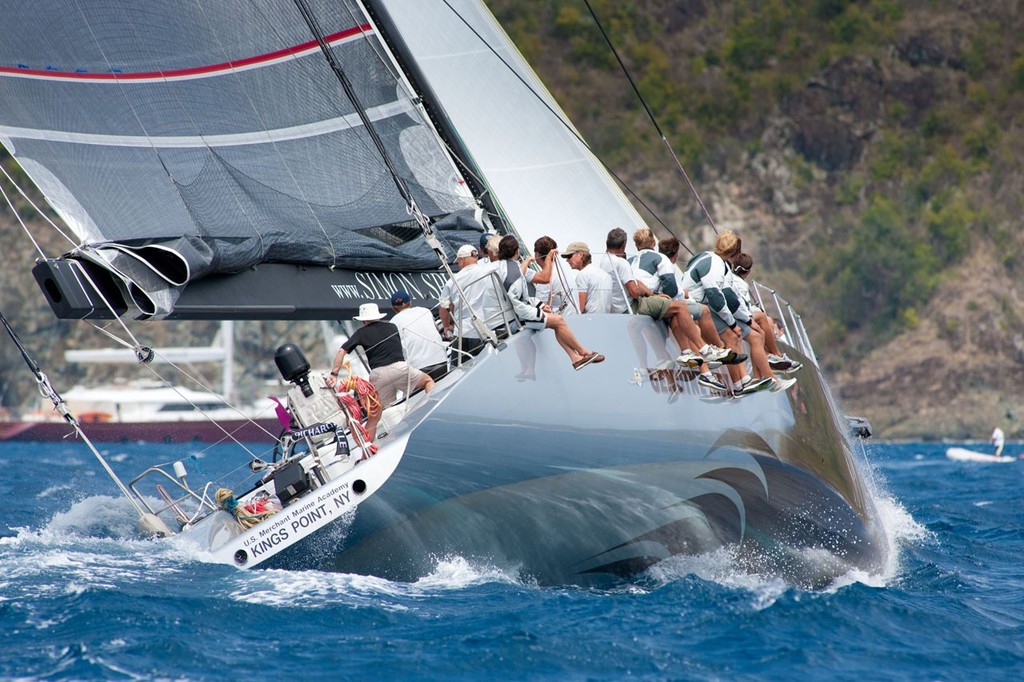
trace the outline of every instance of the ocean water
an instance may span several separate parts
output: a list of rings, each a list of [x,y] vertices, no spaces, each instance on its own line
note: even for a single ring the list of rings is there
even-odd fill
[[[0,500],[0,679],[123,680],[341,680],[354,679],[472,680],[495,679],[538,680],[1024,680],[1024,460],[1005,464],[958,463],[945,458],[945,443],[869,444],[862,455],[894,554],[883,575],[850,574],[828,589],[814,592],[736,572],[725,554],[665,562],[614,590],[537,587],[489,566],[470,564],[456,556],[439,560],[434,571],[411,585],[345,574],[267,570],[247,572],[205,562],[178,542],[142,540],[135,531],[132,513],[85,447],[74,443],[46,445],[0,443]],[[135,473],[141,465],[179,458],[182,452],[170,445],[103,446],[117,470]],[[1009,444],[1008,454],[1024,453],[1022,444]]]

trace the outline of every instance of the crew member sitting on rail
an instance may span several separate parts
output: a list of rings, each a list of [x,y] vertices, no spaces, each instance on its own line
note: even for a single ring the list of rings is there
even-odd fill
[[[678,257],[680,242],[674,237],[670,236],[658,241],[658,251],[671,263],[673,276],[675,280],[677,291],[675,299],[685,302],[700,330],[702,338],[712,348],[722,348],[724,344],[716,328],[713,315],[707,305],[697,302],[691,298],[683,285],[683,272],[678,265]],[[747,360],[747,354],[738,354],[728,348],[728,355],[721,360],[722,364],[740,364]],[[706,351],[702,350],[702,356]]]
[[[513,235],[507,235],[501,239],[499,246],[499,262],[496,271],[498,278],[508,295],[515,317],[530,327],[552,329],[559,344],[568,355],[574,368],[578,370],[587,365],[604,361],[604,355],[589,350],[580,343],[561,315],[553,312],[550,306],[529,295],[528,284],[517,263],[520,253],[518,240]],[[503,309],[502,302],[495,296],[492,301],[489,295],[484,304],[484,315],[489,318],[497,314],[500,318],[507,314]]]
[[[550,306],[554,312],[565,315],[569,315],[582,312],[576,299],[576,273],[558,261],[557,243],[550,236],[542,236],[534,243],[534,255],[523,259],[521,269],[529,284],[535,288],[535,297]],[[529,269],[529,264],[535,260],[541,267],[540,271]]]
[[[606,238],[606,254],[598,264],[613,277],[613,293],[619,284],[628,297],[629,304],[634,313],[648,316],[656,320],[661,320],[667,324],[681,351],[676,361],[690,367],[701,367],[701,372],[698,381],[702,386],[718,390],[725,390],[726,386],[715,378],[700,352],[704,345],[699,330],[685,304],[671,299],[667,294],[657,296],[638,275],[636,268],[631,268],[625,258],[625,253],[627,234],[620,228],[613,228]],[[727,354],[724,348],[709,353],[709,360],[718,361]]]
[[[610,275],[594,263],[588,245],[583,242],[572,242],[567,246],[566,250],[562,255],[572,269],[577,271],[576,282],[580,312],[589,314],[610,312],[613,283]]]
[[[741,253],[731,264],[731,271],[727,279],[728,283],[738,294],[742,303],[746,305],[764,338],[765,348],[768,354],[768,363],[773,371],[788,373],[794,372],[802,368],[802,363],[790,359],[785,353],[781,353],[776,341],[779,332],[773,320],[758,306],[756,301],[752,298],[747,280],[752,269],[753,263],[752,257],[745,253]]]
[[[749,343],[751,363],[757,378],[753,379],[738,366],[732,365],[729,369],[734,391],[741,394],[746,394],[769,388],[776,390],[788,388],[791,382],[784,383],[777,381],[768,363],[762,332],[757,329],[749,312],[741,308],[739,296],[726,282],[728,267],[727,262],[736,258],[741,252],[741,240],[732,230],[724,230],[717,238],[714,252],[706,251],[695,254],[688,263],[683,278],[684,286],[694,299],[709,306],[714,315],[717,330],[728,347],[738,353],[742,351],[742,344],[745,339]]]
[[[479,263],[477,249],[467,243],[458,249],[455,262],[459,269],[442,288],[439,297],[439,314],[446,339],[454,337],[451,349],[453,365],[457,365],[477,354],[483,349],[485,342],[473,323],[474,316],[482,315],[482,301],[488,287],[492,286],[489,275],[491,263]]]

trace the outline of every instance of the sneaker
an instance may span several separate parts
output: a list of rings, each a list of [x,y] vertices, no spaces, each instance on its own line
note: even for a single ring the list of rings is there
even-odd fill
[[[592,361],[593,364],[598,364],[602,362],[606,359],[604,355],[599,353],[596,353]]]
[[[792,378],[782,379],[776,378],[772,380],[774,382],[770,389],[773,392],[779,392],[786,391],[797,383],[797,378]]]
[[[726,349],[716,347],[709,344],[700,350],[700,355],[707,369],[713,370],[722,366],[721,358],[726,356],[728,352]]]
[[[773,385],[774,379],[766,377],[766,378],[755,380],[745,385],[740,391],[740,395],[749,395],[769,388]]]
[[[721,360],[724,364],[731,365],[740,364],[744,362],[748,359],[748,355],[744,353],[738,353],[728,348],[727,355]]]
[[[798,361],[790,360],[787,357],[787,361],[790,362],[790,366],[786,369],[781,369],[777,371],[786,374],[791,374],[796,372],[802,368],[802,364]]]
[[[709,374],[700,374],[697,379],[698,384],[707,388],[722,391],[727,391],[727,386],[715,378],[712,374],[708,373]]]
[[[785,371],[790,369],[793,365],[792,361],[785,357],[770,354],[767,359],[770,367],[773,371]]]
[[[728,349],[708,344],[703,347],[700,353],[704,360],[721,361],[731,353],[733,352]]]
[[[695,353],[689,349],[684,349],[682,353],[677,357],[676,361],[679,365],[683,365],[687,367],[699,367],[704,361],[701,355]]]

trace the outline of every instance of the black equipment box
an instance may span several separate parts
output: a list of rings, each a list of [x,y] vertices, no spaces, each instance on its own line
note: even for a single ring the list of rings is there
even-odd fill
[[[272,476],[277,496],[283,506],[287,506],[292,499],[308,490],[310,486],[308,477],[299,461],[293,461],[279,468]]]

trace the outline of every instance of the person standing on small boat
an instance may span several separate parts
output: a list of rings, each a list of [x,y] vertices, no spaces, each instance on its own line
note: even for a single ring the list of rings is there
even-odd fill
[[[335,357],[330,374],[325,381],[328,387],[335,388],[346,354],[358,347],[363,348],[370,369],[369,380],[377,392],[381,407],[367,410],[366,428],[371,443],[376,440],[376,428],[381,418],[383,409],[395,401],[399,389],[409,395],[417,388],[428,392],[434,388],[434,381],[426,374],[406,363],[398,326],[381,320],[387,315],[379,311],[377,303],[365,303],[360,306],[358,315],[352,318],[362,323],[361,327],[341,345]]]
[[[391,304],[394,314],[390,322],[398,327],[406,360],[409,364],[423,372],[436,381],[445,375],[448,370],[447,354],[448,348],[438,331],[433,315],[427,308],[412,306],[410,293],[400,290],[391,295]]]
[[[990,442],[995,446],[994,457],[1001,457],[1004,448],[1005,438],[1003,430],[997,426],[994,430],[990,438]]]

